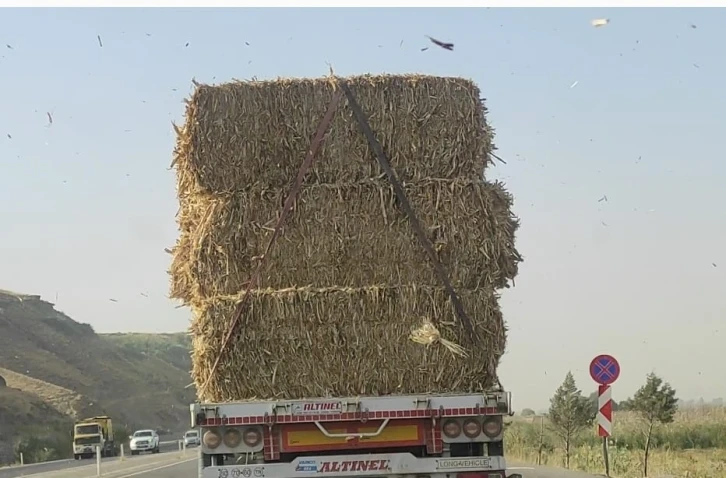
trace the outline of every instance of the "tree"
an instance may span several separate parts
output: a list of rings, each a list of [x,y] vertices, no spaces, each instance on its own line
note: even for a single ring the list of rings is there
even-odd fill
[[[555,394],[550,400],[549,417],[552,429],[563,442],[565,453],[565,467],[569,469],[570,463],[570,452],[572,441],[584,429],[591,425],[595,416],[590,402],[577,387],[573,375],[568,372],[562,385],[556,390]]]
[[[595,391],[588,396],[588,400],[591,404],[593,416],[596,416],[599,408],[598,405],[598,393],[599,392]],[[612,411],[616,412],[622,410],[621,408],[622,404],[619,403],[614,400],[611,400],[612,407]]]
[[[531,417],[536,415],[536,414],[533,409],[528,408],[524,408],[521,412],[520,415],[523,417]]]
[[[643,476],[648,477],[648,461],[652,435],[654,428],[657,424],[664,424],[673,422],[676,413],[678,409],[678,401],[675,390],[654,373],[649,373],[646,379],[646,383],[634,394],[633,398],[626,401],[627,405],[625,408],[638,414],[645,423],[645,439],[643,467]]]

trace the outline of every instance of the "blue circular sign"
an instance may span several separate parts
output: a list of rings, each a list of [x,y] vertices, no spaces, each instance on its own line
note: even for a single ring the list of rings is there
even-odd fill
[[[595,382],[601,385],[609,385],[615,382],[618,378],[620,374],[620,367],[618,361],[610,355],[602,354],[593,359],[590,365],[590,374]]]

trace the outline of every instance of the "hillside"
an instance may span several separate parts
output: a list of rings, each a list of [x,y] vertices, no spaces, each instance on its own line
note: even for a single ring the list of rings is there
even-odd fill
[[[195,398],[194,388],[185,388],[191,381],[189,374],[189,339],[185,334],[96,334],[90,325],[79,323],[55,309],[54,305],[36,296],[24,295],[0,290],[0,373],[7,385],[2,392],[17,398],[19,393],[34,397],[32,402],[42,405],[61,418],[106,413],[116,418],[117,427],[150,427],[179,432],[188,426],[188,406]],[[26,416],[40,421],[42,414],[37,410],[28,411],[25,401],[16,399],[4,402],[0,422],[22,423],[17,417]],[[23,433],[21,425],[14,427],[15,435]]]
[[[101,334],[102,337],[129,354],[138,354],[159,359],[188,374],[191,367],[191,360],[190,356],[191,340],[190,336],[185,333],[146,334],[142,333],[113,333],[111,334]]]
[[[9,386],[2,386],[2,380],[0,380],[0,431],[0,464],[14,462],[13,452],[15,439],[21,431],[36,431],[40,434],[47,435],[51,434],[56,430],[66,427],[70,428],[72,422],[70,417],[59,412],[43,400],[33,394],[21,391]],[[29,421],[38,425],[28,426]]]

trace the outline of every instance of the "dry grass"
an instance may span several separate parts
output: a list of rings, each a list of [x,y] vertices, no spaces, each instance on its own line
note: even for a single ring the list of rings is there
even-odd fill
[[[391,186],[383,180],[347,184],[313,184],[302,190],[294,210],[265,265],[261,282],[263,286],[273,288],[313,284],[318,287],[341,286],[361,287],[370,284],[411,282],[423,285],[438,285],[439,281],[422,248],[418,244],[409,221],[400,210]],[[490,184],[477,180],[423,180],[406,186],[407,195],[455,284],[466,289],[505,287],[516,274],[520,258],[514,246],[514,238],[518,223],[511,213],[512,198],[499,183]],[[239,194],[230,199],[209,200],[189,210],[202,219],[192,231],[182,231],[172,266],[172,296],[190,303],[196,298],[235,294],[242,290],[258,264],[256,259],[269,240],[286,194],[280,189],[263,188]]]
[[[357,289],[301,289],[254,291],[249,312],[243,317],[242,338],[233,343],[201,399],[213,401],[265,398],[345,396],[480,390],[492,386],[496,376],[496,366],[504,350],[506,333],[495,296],[482,290],[462,294],[462,299],[484,344],[467,350],[468,358],[457,355],[442,344],[422,345],[409,339],[411,332],[420,326],[424,318],[435,317],[443,338],[460,345],[469,346],[460,327],[451,325],[455,319],[445,292],[439,288],[415,287],[369,287]],[[192,327],[194,339],[193,375],[199,388],[204,381],[219,351],[224,333],[228,328],[237,296],[212,301],[196,311]]]
[[[331,78],[235,82],[217,86],[199,85],[188,103],[185,124],[180,131],[174,161],[180,170],[178,185],[181,195],[201,192],[215,194],[244,190],[256,184],[272,187],[286,187],[292,182],[307,151],[316,128],[332,98],[336,86]],[[428,76],[375,76],[366,75],[346,79],[363,109],[368,113],[373,130],[402,181],[426,178],[480,178],[492,148],[492,131],[487,125],[478,87],[469,80]],[[351,183],[379,176],[381,172],[364,137],[360,132],[345,101],[337,111],[308,182],[321,183]]]
[[[726,407],[703,407],[679,411],[673,423],[659,426],[655,429],[653,439],[654,447],[651,451],[649,461],[649,476],[654,477],[722,478],[726,476]],[[644,443],[643,424],[634,414],[627,412],[617,412],[614,417],[614,434],[610,442],[611,475],[617,478],[638,478],[642,476],[643,447]],[[518,420],[507,429],[508,454],[511,458],[536,464],[538,456],[540,417],[532,419]],[[602,448],[594,431],[582,436],[571,454],[571,468],[594,473],[603,473]],[[545,449],[542,465],[563,466],[564,458],[560,443],[553,434],[546,430],[545,437]]]

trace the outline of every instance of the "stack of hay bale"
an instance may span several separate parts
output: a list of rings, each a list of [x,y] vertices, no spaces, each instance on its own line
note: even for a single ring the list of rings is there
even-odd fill
[[[462,392],[486,389],[497,382],[496,367],[505,348],[506,331],[495,293],[515,277],[520,259],[513,242],[518,223],[511,211],[512,200],[501,184],[482,181],[482,172],[489,163],[493,134],[486,122],[478,88],[467,79],[420,76],[362,76],[347,79],[455,287],[480,339],[475,347],[462,324],[458,323],[448,296],[357,123],[345,98],[341,101],[328,132],[269,257],[265,258],[263,272],[233,339],[212,377],[210,372],[234,317],[234,310],[264,250],[316,130],[335,92],[331,79],[238,82],[216,86],[199,85],[188,103],[185,125],[179,131],[174,163],[177,170],[180,236],[173,251],[171,296],[192,307],[193,376],[198,387],[209,380],[199,399],[209,401],[440,392]],[[411,340],[411,332],[430,320],[444,339],[464,347],[465,357],[437,344],[426,346]]]

